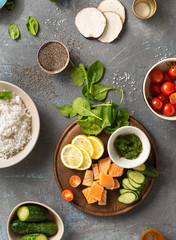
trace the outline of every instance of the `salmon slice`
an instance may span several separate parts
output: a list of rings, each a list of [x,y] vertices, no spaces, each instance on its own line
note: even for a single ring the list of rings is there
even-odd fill
[[[95,182],[93,182],[93,183],[90,190],[90,196],[97,200],[98,201],[102,200],[101,199],[101,198],[104,188],[97,183]]]
[[[85,175],[83,180],[82,185],[89,186],[91,186],[93,183],[93,171],[91,170],[86,170]]]
[[[116,189],[120,188],[120,184],[118,180],[116,179],[114,179],[114,184],[115,182],[114,189]]]
[[[94,177],[94,181],[95,180],[99,179],[99,173],[98,164],[96,163],[97,164],[92,164],[92,168]]]
[[[109,171],[108,169],[108,174],[112,176],[113,177],[119,177],[123,175],[124,170],[125,169],[121,167],[114,163],[113,162],[110,166]]]
[[[110,169],[111,160],[108,156],[107,158],[99,160],[98,164],[99,172],[102,173],[107,174],[109,167]]]
[[[104,189],[102,195],[101,199],[102,200],[98,201],[98,205],[106,205],[107,199],[107,190]]]
[[[115,183],[113,177],[107,174],[100,173],[100,185],[106,188],[107,189],[113,190],[114,188]]]
[[[90,196],[90,189],[91,189],[89,186],[87,189],[86,187],[83,191],[82,189],[82,192],[84,195],[89,205],[90,204],[97,202],[97,200]]]

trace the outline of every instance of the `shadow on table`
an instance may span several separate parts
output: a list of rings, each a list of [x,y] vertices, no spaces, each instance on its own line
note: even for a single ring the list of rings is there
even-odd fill
[[[16,6],[15,6],[14,10],[10,11],[6,12],[8,11],[5,11],[5,9],[1,9],[0,12],[0,23],[2,23],[3,21],[3,23],[7,22],[11,21],[9,22],[15,22],[19,17],[20,19],[21,14],[23,13],[24,7],[24,0],[15,0],[15,2]]]

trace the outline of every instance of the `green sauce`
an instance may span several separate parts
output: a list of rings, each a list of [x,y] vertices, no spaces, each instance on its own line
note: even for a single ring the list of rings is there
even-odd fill
[[[124,157],[124,158],[132,160],[137,158],[142,151],[143,150],[142,145],[142,143],[139,137],[134,134],[129,134],[127,135],[119,135],[114,142],[114,146],[116,149],[119,156],[120,157]]]

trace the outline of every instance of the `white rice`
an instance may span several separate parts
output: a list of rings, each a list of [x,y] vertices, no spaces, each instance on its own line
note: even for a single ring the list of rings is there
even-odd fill
[[[31,138],[32,118],[28,110],[22,101],[19,96],[17,96],[13,93],[12,92],[13,97],[11,99],[5,100],[0,100],[0,158],[7,159],[13,156],[24,149],[24,148]]]

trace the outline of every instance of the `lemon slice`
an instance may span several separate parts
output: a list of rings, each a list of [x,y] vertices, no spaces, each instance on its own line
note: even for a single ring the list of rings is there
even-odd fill
[[[64,165],[68,168],[73,169],[79,168],[82,165],[84,158],[83,154],[79,147],[76,146],[72,144],[68,144],[64,146],[61,152],[61,160]]]
[[[86,149],[81,148],[84,158],[82,165],[78,168],[76,169],[79,170],[86,170],[90,168],[92,164],[92,160],[88,152],[89,151],[84,150]]]
[[[91,157],[92,157],[93,153],[94,155],[94,150],[91,142],[89,138],[84,135],[78,135],[72,140],[72,144],[73,144],[81,148],[85,148],[83,149],[87,150]]]
[[[88,138],[91,142],[94,150],[94,152],[92,156],[92,159],[97,159],[101,158],[102,154],[103,156],[104,150],[104,145],[102,141],[98,138],[93,136],[89,136]]]

